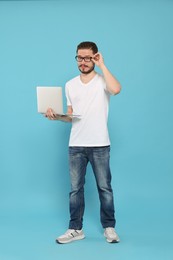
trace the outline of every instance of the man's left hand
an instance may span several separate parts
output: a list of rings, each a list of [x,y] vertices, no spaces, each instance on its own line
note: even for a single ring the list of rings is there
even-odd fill
[[[104,62],[102,54],[98,52],[99,53],[96,53],[92,59],[92,60],[97,66],[101,68],[102,65],[104,65]]]

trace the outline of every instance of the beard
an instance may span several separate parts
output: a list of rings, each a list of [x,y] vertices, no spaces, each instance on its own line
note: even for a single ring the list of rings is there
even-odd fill
[[[92,67],[88,67],[87,65],[81,65],[79,66],[78,67],[79,71],[83,74],[88,74],[94,70],[95,66],[94,64]],[[83,70],[82,67],[83,66],[86,68],[88,68],[88,70]]]

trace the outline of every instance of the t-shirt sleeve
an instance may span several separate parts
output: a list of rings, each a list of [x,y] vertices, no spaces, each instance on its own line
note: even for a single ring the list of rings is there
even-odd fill
[[[65,89],[65,93],[67,102],[67,106],[71,106],[72,105],[71,102],[69,94],[69,86],[66,82]]]

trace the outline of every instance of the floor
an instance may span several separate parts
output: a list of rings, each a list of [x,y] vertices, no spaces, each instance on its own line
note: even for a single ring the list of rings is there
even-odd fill
[[[164,219],[164,224],[161,229],[158,225],[160,220],[154,218],[154,217],[140,221],[140,214],[136,216],[136,219],[128,218],[128,214],[122,214],[117,229],[121,242],[117,244],[111,244],[107,243],[103,235],[103,231],[95,219],[88,215],[84,224],[84,230],[86,238],[80,241],[76,241],[70,244],[62,245],[55,243],[55,237],[65,232],[66,225],[65,217],[54,214],[33,214],[28,215],[20,213],[14,215],[1,215],[0,230],[0,260],[36,260],[77,259],[87,259],[93,260],[97,257],[101,260],[111,259],[122,260],[130,259],[135,260],[173,260],[173,243],[172,228],[168,224],[171,220],[171,216]]]

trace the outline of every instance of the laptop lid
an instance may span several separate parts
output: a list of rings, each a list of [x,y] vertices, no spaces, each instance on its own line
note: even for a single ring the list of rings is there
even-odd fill
[[[37,108],[39,113],[41,113],[45,114],[48,108],[52,108],[55,112],[57,114],[64,114],[63,111],[63,100],[62,91],[62,87],[54,86],[37,86],[36,91],[37,89]]]

